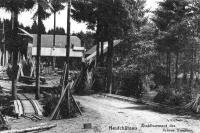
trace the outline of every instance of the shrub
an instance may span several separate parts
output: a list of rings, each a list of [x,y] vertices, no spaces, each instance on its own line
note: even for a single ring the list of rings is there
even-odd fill
[[[125,78],[122,78],[122,85],[120,89],[122,90],[121,94],[127,96],[132,96],[137,98],[141,98],[143,93],[144,89],[142,86],[142,84],[141,75],[137,72],[131,74],[129,75],[123,77]]]
[[[166,91],[166,90],[162,90],[158,92],[158,94],[154,97],[153,101],[159,103],[166,103],[166,99],[170,96],[169,92]]]
[[[172,89],[166,88],[164,89],[159,91],[157,95],[155,97],[153,101],[159,103],[171,105],[175,106],[180,105],[184,102],[184,98],[183,93],[177,92],[171,92],[168,90],[174,90]]]

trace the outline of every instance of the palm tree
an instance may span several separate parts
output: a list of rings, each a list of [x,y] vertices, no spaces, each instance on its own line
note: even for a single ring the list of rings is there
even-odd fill
[[[18,64],[18,35],[17,37],[18,28],[17,30],[18,24],[18,14],[26,9],[31,9],[33,7],[34,3],[32,0],[26,1],[28,0],[20,0],[16,1],[12,0],[13,1],[4,0],[0,0],[0,7],[3,8],[12,13],[11,20],[12,18],[12,33],[11,37],[12,41],[11,40],[12,44],[8,46],[12,52],[12,70],[13,74],[12,79],[12,98],[15,99],[16,99],[17,90],[16,87],[17,77],[18,67],[17,62]]]

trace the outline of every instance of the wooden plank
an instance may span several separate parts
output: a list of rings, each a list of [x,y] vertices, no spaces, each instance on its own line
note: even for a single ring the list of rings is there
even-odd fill
[[[19,114],[19,108],[18,104],[16,100],[14,100],[15,113],[18,114]]]
[[[30,132],[43,131],[57,126],[57,124],[47,124],[45,125],[41,125],[34,127],[23,129],[19,129],[11,130],[3,131],[0,133],[21,133]]]
[[[19,107],[19,116],[21,116],[24,112],[23,107],[20,101],[18,100],[17,100]]]
[[[24,113],[23,110],[21,102],[18,100],[14,100],[15,111],[18,115],[19,116],[20,116]]]
[[[22,103],[24,108],[24,114],[34,114],[35,112],[34,108],[30,102],[29,100],[21,100]]]
[[[35,105],[35,106],[37,110],[37,112],[39,116],[43,116],[41,108],[37,100],[32,100],[34,105]]]

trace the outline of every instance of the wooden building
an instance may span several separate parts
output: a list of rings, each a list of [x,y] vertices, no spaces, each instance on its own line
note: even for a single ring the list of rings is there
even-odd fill
[[[63,67],[66,56],[66,35],[56,35],[55,38],[55,47],[53,47],[53,35],[42,34],[41,37],[41,62],[47,65],[51,66],[52,64],[53,57],[57,58],[56,59],[56,67],[61,68]],[[81,45],[81,40],[76,36],[71,36],[70,39],[71,39],[70,50],[70,63],[73,70],[73,67],[79,67],[85,49]],[[28,56],[30,56],[35,57],[37,53],[37,34],[33,34],[33,40],[32,42],[28,44]]]

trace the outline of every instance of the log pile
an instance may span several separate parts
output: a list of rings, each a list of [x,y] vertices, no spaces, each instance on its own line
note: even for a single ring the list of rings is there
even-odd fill
[[[199,93],[195,99],[194,99],[189,103],[184,106],[186,107],[184,108],[189,109],[197,113],[199,113],[200,111],[200,95]]]

